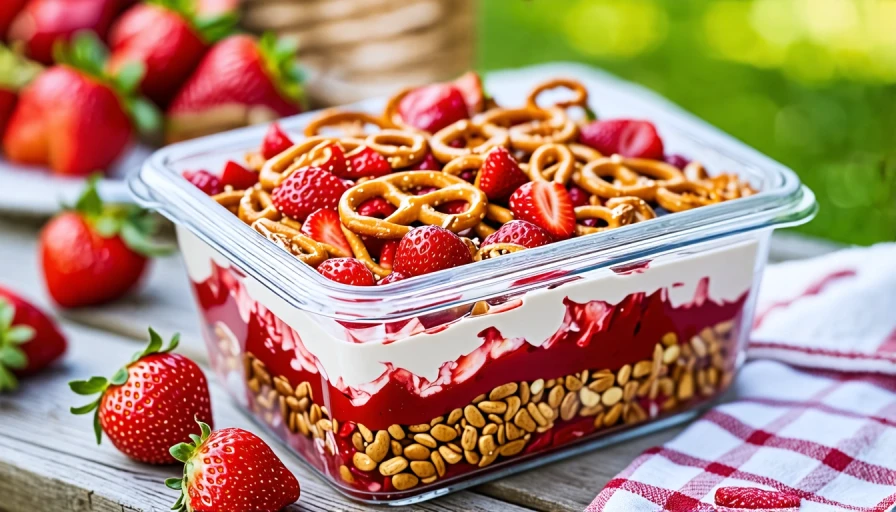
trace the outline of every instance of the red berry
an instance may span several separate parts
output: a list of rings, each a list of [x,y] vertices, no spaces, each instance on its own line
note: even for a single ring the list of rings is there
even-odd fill
[[[98,443],[101,438],[100,427],[117,449],[136,461],[157,464],[167,464],[176,461],[169,452],[170,446],[190,440],[190,434],[197,433],[195,419],[211,422],[212,418],[208,385],[204,374],[195,362],[179,354],[170,353],[178,344],[179,336],[175,335],[166,349],[162,349],[163,341],[157,333],[150,328],[150,342],[147,348],[109,380],[99,377],[70,383],[71,390],[80,395],[101,394],[97,400],[82,407],[72,408],[74,414],[86,414],[96,410],[96,434]]]
[[[170,447],[172,455],[187,466],[182,478],[170,478],[164,483],[170,488],[181,490],[182,494],[174,508],[196,512],[236,512],[240,511],[277,512],[298,500],[300,493],[299,482],[264,441],[250,432],[237,428],[229,428],[211,432],[211,428],[200,421],[198,428],[193,428],[202,434],[192,441]]]
[[[463,200],[453,200],[455,201],[450,201],[441,205],[437,208],[440,212],[448,214],[460,214],[467,211],[469,207],[467,202]]]
[[[392,168],[388,161],[379,153],[371,148],[364,146],[360,150],[349,157],[349,167],[345,175],[339,177],[353,179],[357,179],[363,177],[375,178],[384,176],[392,173]]]
[[[434,156],[431,152],[428,152],[424,158],[419,162],[415,165],[410,168],[410,170],[435,170],[439,171],[442,170],[442,166]]]
[[[500,146],[488,151],[478,175],[478,186],[487,196],[490,201],[504,201],[518,188],[529,181],[528,177],[520,168],[517,162],[506,148]]]
[[[379,258],[379,265],[386,269],[391,270],[393,266],[394,256],[401,241],[396,240],[390,240],[384,243],[380,251]]]
[[[368,269],[364,263],[357,259],[353,258],[331,258],[326,260],[317,267],[318,272],[329,279],[340,283],[357,286],[375,286],[376,280],[372,272]]]
[[[408,277],[412,277],[464,265],[472,262],[472,257],[466,243],[454,233],[442,227],[429,225],[413,229],[402,238],[395,255],[393,266],[394,271],[398,272]]]
[[[673,154],[664,156],[664,161],[669,164],[679,169],[683,170],[690,162],[690,160],[683,156],[678,154]]]
[[[434,133],[455,122],[469,117],[469,111],[463,95],[458,88],[450,84],[435,84],[416,89],[407,94],[399,103],[399,114],[406,123],[421,130]]]
[[[575,228],[575,212],[569,195],[564,187],[560,183],[537,181],[527,183],[517,189],[510,198],[509,204],[515,219],[528,221],[542,228],[557,239],[564,239],[571,236]]]
[[[539,247],[554,242],[553,238],[546,231],[532,223],[522,220],[512,220],[503,225],[494,233],[490,235],[482,242],[481,246],[485,247],[492,244],[503,243],[508,243],[520,245],[529,248]]]
[[[342,225],[339,215],[336,211],[322,208],[311,213],[304,221],[301,228],[302,233],[319,242],[331,246],[327,248],[329,254],[347,257],[353,254],[351,247],[342,230]]]
[[[279,154],[294,144],[281,128],[279,123],[274,122],[269,127],[263,140],[261,151],[264,158],[269,159]]]
[[[302,222],[314,211],[322,208],[336,210],[341,196],[348,188],[342,180],[328,172],[316,167],[308,167],[297,170],[293,173],[279,186],[273,190],[271,197],[273,204],[283,213]]]
[[[715,494],[716,505],[733,508],[760,510],[799,508],[801,500],[799,496],[790,493],[765,490],[757,488],[739,487],[719,487]]]
[[[453,85],[461,91],[467,105],[468,111],[472,114],[481,113],[485,107],[485,94],[480,76],[476,72],[470,71],[454,80]]]
[[[213,174],[205,170],[199,170],[195,171],[183,171],[183,177],[192,184],[208,195],[215,195],[223,192],[224,188],[220,178]]]
[[[595,121],[586,125],[581,128],[579,137],[581,142],[597,150],[606,155],[619,154],[626,157],[662,160],[664,152],[663,143],[652,123],[645,121],[622,119],[602,121]]]
[[[363,216],[384,219],[396,211],[396,207],[383,198],[376,197],[364,201],[358,206],[357,211],[358,214]]]
[[[340,144],[331,144],[317,150],[312,165],[327,171],[341,178],[345,178],[349,176],[349,169],[350,165]]]
[[[253,187],[259,180],[259,173],[253,170],[250,170],[233,161],[228,161],[223,169],[220,180],[221,184],[225,186],[229,185],[235,190],[243,190]]]
[[[569,197],[574,207],[584,206],[589,204],[589,199],[591,194],[586,191],[578,186],[572,185],[568,190]]]
[[[407,279],[407,276],[395,271],[394,271],[382,279],[378,282],[378,285],[385,285]]]
[[[23,376],[39,371],[61,356],[67,348],[67,343],[54,321],[35,306],[11,291],[0,287],[0,352],[5,356],[0,359],[0,392],[15,389],[17,385],[16,376]]]

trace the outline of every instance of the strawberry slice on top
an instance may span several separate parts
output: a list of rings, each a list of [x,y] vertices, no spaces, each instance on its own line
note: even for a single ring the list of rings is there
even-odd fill
[[[367,146],[363,146],[357,150],[350,153],[348,157],[349,162],[345,172],[336,176],[348,179],[356,180],[363,177],[376,178],[384,176],[393,172],[391,166],[384,156]]]
[[[340,257],[347,258],[353,256],[352,249],[342,230],[342,224],[338,213],[334,210],[322,208],[315,211],[308,216],[303,223],[301,228],[301,232],[318,242],[325,244],[327,250],[331,257]]]
[[[292,141],[286,133],[282,129],[278,122],[270,123],[262,142],[261,151],[262,156],[266,159],[271,159],[287,149],[293,145]]]
[[[220,180],[223,186],[231,186],[235,190],[243,190],[253,187],[259,180],[259,173],[253,170],[247,169],[241,165],[229,159],[222,172]]]
[[[594,121],[580,128],[579,138],[582,143],[595,149],[607,156],[614,154],[618,154],[626,157],[662,160],[664,153],[663,143],[652,123],[645,121],[626,119],[604,120]]]
[[[430,133],[434,133],[455,122],[470,117],[466,101],[459,88],[449,83],[429,85],[415,89],[404,96],[399,103],[398,111],[404,121],[411,126]]]
[[[562,184],[551,182],[536,181],[527,183],[517,189],[510,198],[509,204],[515,219],[528,221],[540,227],[557,239],[567,239],[574,233],[576,223],[575,212],[569,194]]]
[[[274,189],[271,194],[272,203],[283,213],[302,222],[315,211],[322,208],[335,211],[342,195],[348,188],[341,179],[322,169],[315,167],[305,167],[294,172],[284,180],[282,184]]]
[[[503,202],[518,188],[529,181],[528,177],[521,169],[516,161],[507,148],[499,146],[488,151],[476,180],[476,184],[486,195],[490,201]]]

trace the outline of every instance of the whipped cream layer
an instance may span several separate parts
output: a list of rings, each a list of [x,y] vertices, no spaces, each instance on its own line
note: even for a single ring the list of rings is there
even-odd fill
[[[535,346],[542,346],[562,326],[566,310],[564,298],[580,303],[599,300],[615,305],[632,293],[650,294],[665,288],[671,306],[693,302],[697,296],[717,302],[733,302],[742,297],[753,285],[760,242],[754,238],[719,248],[662,256],[650,262],[648,266],[628,273],[617,273],[605,268],[585,275],[579,279],[552,289],[543,288],[526,293],[518,307],[475,317],[465,317],[444,327],[396,339],[396,333],[386,334],[382,328],[372,328],[366,333],[370,339],[383,340],[360,343],[351,341],[344,328],[332,319],[293,307],[252,277],[241,278],[245,292],[291,327],[300,338],[296,344],[298,364],[312,361],[320,374],[340,389],[357,388],[369,392],[380,386],[376,381],[397,369],[402,369],[426,382],[435,382],[446,365],[481,349],[485,341],[479,334],[490,327],[498,329],[506,339],[519,339]],[[231,262],[187,230],[178,225],[177,234],[189,277],[198,284],[211,278],[214,263],[223,268],[231,267]],[[244,320],[248,320],[249,311],[241,311]]]

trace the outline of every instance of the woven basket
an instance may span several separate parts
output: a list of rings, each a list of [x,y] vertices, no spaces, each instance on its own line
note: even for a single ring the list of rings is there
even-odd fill
[[[299,39],[301,60],[310,73],[307,88],[313,105],[328,106],[354,102],[366,98],[391,94],[403,87],[454,78],[473,66],[475,34],[475,0],[245,0],[243,6],[243,24],[248,30],[259,33],[268,30]]]

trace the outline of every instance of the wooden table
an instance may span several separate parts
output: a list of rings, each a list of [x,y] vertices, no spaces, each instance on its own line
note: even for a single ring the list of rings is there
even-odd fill
[[[179,475],[177,466],[145,466],[126,459],[107,441],[96,447],[89,418],[72,416],[67,409],[72,405],[80,405],[84,398],[75,396],[66,385],[69,380],[96,375],[111,375],[144,341],[149,324],[166,336],[178,330],[184,339],[180,351],[200,362],[205,361],[194,305],[178,255],[157,260],[141,292],[110,306],[59,313],[61,326],[70,340],[70,349],[62,364],[24,382],[17,393],[0,395],[0,509],[11,512],[45,510],[62,511],[167,511],[177,496],[163,485],[164,478]],[[583,510],[605,483],[645,449],[669,440],[681,429],[677,427],[632,440],[417,505],[395,510],[464,511]],[[38,222],[0,219],[0,283],[28,296],[40,305],[50,308],[41,283],[36,254]],[[288,510],[353,511],[383,509],[350,502],[342,497],[268,435],[261,434],[301,481],[301,500]],[[236,426],[257,431],[246,415],[238,411],[213,380],[211,387],[216,427]],[[798,241],[775,244],[778,256],[793,257],[827,251],[831,247]]]

